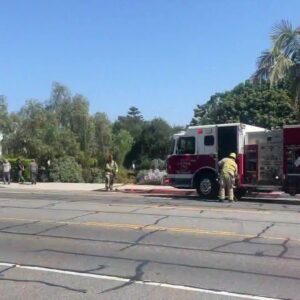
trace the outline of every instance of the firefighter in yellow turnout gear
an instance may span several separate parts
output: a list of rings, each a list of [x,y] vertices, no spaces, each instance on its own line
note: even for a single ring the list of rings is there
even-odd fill
[[[114,181],[118,172],[118,167],[117,163],[113,160],[113,156],[110,154],[106,163],[105,170],[105,187],[106,191],[110,190],[111,192],[113,189],[113,187]]]
[[[220,181],[219,200],[221,201],[225,200],[225,190],[227,195],[229,201],[233,202],[234,200],[234,190],[235,181],[238,177],[238,168],[236,162],[236,154],[234,153],[230,153],[229,157],[224,158],[219,162],[220,176]]]

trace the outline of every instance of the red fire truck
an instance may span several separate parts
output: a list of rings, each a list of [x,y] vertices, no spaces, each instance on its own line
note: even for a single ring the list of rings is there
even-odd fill
[[[204,198],[209,198],[216,197],[219,189],[218,182],[218,161],[227,156],[232,152],[237,153],[237,161],[239,173],[239,180],[236,191],[239,197],[247,191],[259,190],[264,191],[270,191],[281,190],[293,195],[300,192],[300,125],[289,126],[285,126],[281,129],[268,130],[264,128],[238,123],[231,124],[225,124],[198,126],[189,126],[186,131],[178,133],[173,136],[173,148],[172,153],[167,160],[167,180],[173,187],[196,189],[199,195]]]

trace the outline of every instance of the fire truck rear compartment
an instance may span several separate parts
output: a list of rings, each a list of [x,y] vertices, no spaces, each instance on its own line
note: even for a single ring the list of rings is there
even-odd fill
[[[238,136],[237,138],[238,131],[238,127],[236,126],[229,126],[227,127],[218,127],[218,160],[220,160],[225,157],[227,157],[230,153],[235,152],[233,153],[238,153]]]
[[[261,187],[264,186],[272,186],[272,190],[274,190],[274,186],[281,186],[283,178],[283,139],[282,130],[275,130],[271,131],[252,133],[248,133],[247,142],[245,149],[246,162],[245,163],[245,183],[250,183],[255,184]]]

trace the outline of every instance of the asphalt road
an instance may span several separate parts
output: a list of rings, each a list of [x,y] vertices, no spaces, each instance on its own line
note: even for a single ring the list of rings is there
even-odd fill
[[[300,206],[294,205],[249,202],[225,203],[197,201],[196,198],[164,198],[116,193],[88,192],[84,193],[52,192],[21,192],[0,190],[0,299],[7,299],[210,299],[300,299]]]

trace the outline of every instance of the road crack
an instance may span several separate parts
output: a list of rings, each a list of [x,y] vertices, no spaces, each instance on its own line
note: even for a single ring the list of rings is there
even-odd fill
[[[87,290],[85,289],[77,289],[63,285],[56,284],[44,281],[38,280],[27,280],[23,279],[5,278],[0,278],[0,281],[8,281],[18,283],[36,283],[41,284],[52,287],[61,288],[70,291],[81,293],[87,293]]]

